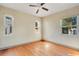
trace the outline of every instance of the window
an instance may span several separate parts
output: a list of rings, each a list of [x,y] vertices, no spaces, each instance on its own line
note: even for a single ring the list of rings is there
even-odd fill
[[[38,30],[39,28],[39,21],[37,19],[35,22],[35,30]]]
[[[64,18],[62,21],[62,33],[65,34],[73,34],[73,35],[77,34],[77,16],[73,16],[73,17]]]
[[[12,33],[12,22],[13,18],[10,16],[5,16],[4,19],[4,23],[5,35],[8,35]]]

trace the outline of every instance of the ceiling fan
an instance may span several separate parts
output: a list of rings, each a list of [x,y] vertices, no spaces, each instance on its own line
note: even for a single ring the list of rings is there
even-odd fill
[[[37,3],[37,5],[28,5],[31,7],[38,7],[37,11],[36,12],[37,15],[39,11],[40,9],[40,8],[46,11],[48,11],[48,9],[42,6],[46,3]]]

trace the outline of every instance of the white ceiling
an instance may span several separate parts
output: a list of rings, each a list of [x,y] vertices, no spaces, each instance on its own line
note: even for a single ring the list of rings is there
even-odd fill
[[[14,9],[20,11],[34,15],[39,17],[43,17],[48,15],[53,14],[57,12],[62,11],[69,8],[76,6],[79,6],[79,3],[47,3],[42,6],[45,7],[49,9],[49,11],[45,11],[41,9],[40,10],[38,14],[36,14],[36,10],[39,8],[35,7],[29,7],[30,4],[32,4],[36,5],[36,3],[1,3],[0,5],[2,5],[6,7]]]

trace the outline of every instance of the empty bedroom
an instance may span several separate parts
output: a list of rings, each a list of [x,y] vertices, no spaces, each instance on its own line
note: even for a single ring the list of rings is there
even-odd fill
[[[79,56],[79,3],[0,3],[0,56]]]

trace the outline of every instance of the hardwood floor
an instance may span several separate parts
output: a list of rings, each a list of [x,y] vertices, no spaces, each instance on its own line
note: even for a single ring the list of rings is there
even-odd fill
[[[14,48],[7,49],[2,51],[0,51],[0,55],[3,56],[79,56],[79,51],[77,51],[73,49],[68,48],[63,46],[54,44],[46,41],[39,41],[34,43],[33,43],[19,46]]]

